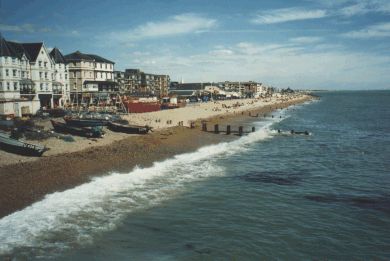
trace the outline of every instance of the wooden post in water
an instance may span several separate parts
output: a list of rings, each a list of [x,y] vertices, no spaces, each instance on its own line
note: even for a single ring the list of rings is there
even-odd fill
[[[255,127],[252,127],[252,132],[255,132]]]
[[[202,131],[206,131],[207,133],[207,123],[203,122],[205,123],[202,123]]]
[[[214,126],[214,132],[215,134],[219,134],[219,126],[220,125],[216,124]]]
[[[231,133],[231,126],[229,125],[227,125],[226,130],[226,135],[230,135]]]
[[[243,134],[243,126],[239,126],[239,136],[242,136]]]

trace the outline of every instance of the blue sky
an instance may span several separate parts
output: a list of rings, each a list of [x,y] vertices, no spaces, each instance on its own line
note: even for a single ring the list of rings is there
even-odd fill
[[[147,72],[169,74],[172,80],[183,80],[187,82],[234,80],[241,81],[254,80],[278,87],[341,89],[390,89],[390,0],[271,0],[267,1],[245,0],[185,0],[101,1],[78,0],[56,1],[42,0],[36,1],[0,0],[0,30],[6,39],[24,42],[44,41],[48,48],[57,47],[65,54],[78,50],[88,53],[94,53],[116,62],[115,69],[138,68]]]

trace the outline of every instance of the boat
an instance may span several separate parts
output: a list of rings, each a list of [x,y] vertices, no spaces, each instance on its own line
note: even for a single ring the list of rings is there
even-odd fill
[[[101,126],[85,127],[79,127],[70,125],[59,121],[51,120],[52,125],[55,131],[57,132],[75,135],[90,138],[101,138],[104,133]]]
[[[116,132],[120,132],[130,134],[147,134],[150,130],[151,132],[152,127],[146,126],[131,125],[127,124],[123,124],[116,122],[109,122],[108,126],[107,127],[112,131]]]
[[[44,152],[48,150],[45,146],[28,143],[22,140],[17,139],[13,137],[9,134],[2,132],[0,132],[0,149],[1,149],[5,151],[17,154],[28,156],[34,156],[41,157]]]
[[[42,109],[41,112],[43,114],[47,114],[51,117],[62,117],[68,114],[68,111],[62,108],[54,108],[50,109]]]
[[[92,118],[68,116],[64,116],[64,119],[67,125],[71,126],[80,127],[86,127],[103,126],[107,126],[110,121],[109,118]]]
[[[141,113],[157,111],[161,110],[161,106],[160,103],[154,101],[150,102],[129,101],[125,101],[124,104],[127,109],[128,113]]]

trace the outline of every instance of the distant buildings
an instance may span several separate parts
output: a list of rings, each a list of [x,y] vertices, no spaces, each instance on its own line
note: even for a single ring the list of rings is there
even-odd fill
[[[170,89],[170,94],[174,94],[183,97],[197,96],[201,96],[207,93],[215,97],[223,98],[253,98],[264,97],[272,95],[273,89],[263,84],[252,81],[246,82],[238,82],[224,81],[226,82],[212,83],[187,83],[171,82]]]
[[[35,43],[21,43],[6,41],[0,34],[0,115],[8,115],[21,116],[24,114],[34,114],[38,111],[40,107],[48,107],[63,106],[68,99],[67,91],[69,87],[68,76],[68,69],[65,63],[61,59],[62,53],[57,49],[50,55],[43,42]]]
[[[116,80],[121,86],[121,90],[125,93],[129,95],[140,96],[152,96],[163,97],[168,95],[168,92],[170,83],[170,79],[169,75],[162,75],[145,73],[138,69],[126,69],[125,72],[116,72]]]

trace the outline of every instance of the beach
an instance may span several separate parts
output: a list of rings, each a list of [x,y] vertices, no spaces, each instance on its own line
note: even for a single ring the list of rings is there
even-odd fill
[[[202,103],[177,109],[139,114],[132,114],[124,117],[132,123],[154,127],[154,132],[144,136],[115,133],[108,131],[104,139],[94,139],[76,138],[76,142],[66,142],[53,138],[41,142],[51,149],[40,158],[25,157],[4,152],[0,152],[0,218],[42,199],[47,194],[68,189],[89,181],[94,177],[106,175],[112,172],[127,172],[137,167],[145,167],[150,166],[157,161],[161,161],[179,154],[194,151],[205,145],[236,139],[235,135],[217,135],[201,131],[201,121],[207,121],[210,127],[214,124],[231,124],[244,117],[250,117],[248,114],[271,117],[274,110],[287,107],[294,104],[302,103],[313,98],[309,95],[298,95],[293,97],[287,96],[265,100],[256,100],[252,99],[223,101]],[[191,122],[195,122],[195,129],[189,128]]]

